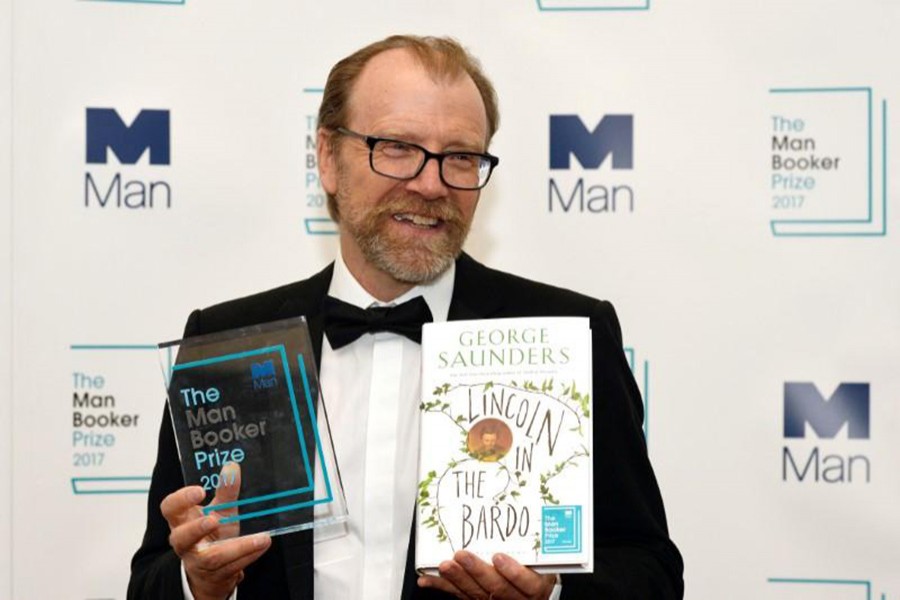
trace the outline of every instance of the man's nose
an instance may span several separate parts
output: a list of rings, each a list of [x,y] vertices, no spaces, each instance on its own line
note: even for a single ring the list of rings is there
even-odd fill
[[[441,179],[440,174],[440,165],[437,157],[428,157],[422,170],[416,177],[408,182],[407,186],[409,190],[416,192],[426,199],[434,199],[446,197],[448,193],[448,189]]]

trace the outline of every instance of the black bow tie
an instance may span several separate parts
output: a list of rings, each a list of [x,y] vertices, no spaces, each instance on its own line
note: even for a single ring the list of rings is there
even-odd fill
[[[423,297],[419,296],[399,305],[390,307],[374,307],[363,309],[327,295],[324,302],[325,332],[331,346],[335,350],[353,342],[364,334],[387,331],[402,335],[417,343],[421,343],[421,329],[423,324],[434,319]]]

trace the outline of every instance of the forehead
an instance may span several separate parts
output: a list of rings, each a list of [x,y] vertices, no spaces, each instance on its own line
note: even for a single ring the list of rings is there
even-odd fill
[[[392,49],[376,55],[364,67],[351,91],[349,101],[349,126],[374,134],[399,133],[423,137],[441,137],[452,136],[473,137],[483,142],[486,136],[487,120],[484,103],[474,82],[464,71],[458,76],[437,78],[427,71],[410,51],[403,49]]]

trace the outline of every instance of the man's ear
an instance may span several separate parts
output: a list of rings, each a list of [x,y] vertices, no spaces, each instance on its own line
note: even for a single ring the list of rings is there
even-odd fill
[[[333,133],[323,128],[319,128],[317,132],[317,141],[316,146],[318,170],[321,188],[328,194],[334,195],[337,190],[337,169],[336,158],[333,145]]]

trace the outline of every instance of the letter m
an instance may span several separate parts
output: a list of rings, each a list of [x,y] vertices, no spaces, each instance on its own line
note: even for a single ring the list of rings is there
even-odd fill
[[[834,438],[846,422],[848,437],[852,439],[868,439],[870,434],[870,400],[868,383],[841,383],[827,401],[812,382],[785,382],[784,387],[784,438],[805,438],[805,424],[808,422],[819,438]]]
[[[89,164],[107,164],[107,148],[111,149],[121,164],[135,164],[149,148],[149,163],[153,165],[170,165],[170,116],[168,110],[141,110],[130,126],[125,124],[115,109],[105,108],[87,108],[86,127],[86,159]]]
[[[612,169],[633,169],[633,115],[605,115],[593,130],[589,131],[577,115],[550,115],[550,169],[570,169],[570,156],[574,155],[584,169],[598,169],[608,156],[612,155]]]
[[[274,365],[272,360],[268,360],[262,363],[251,363],[251,374],[253,379],[263,378],[275,376],[275,372]]]

